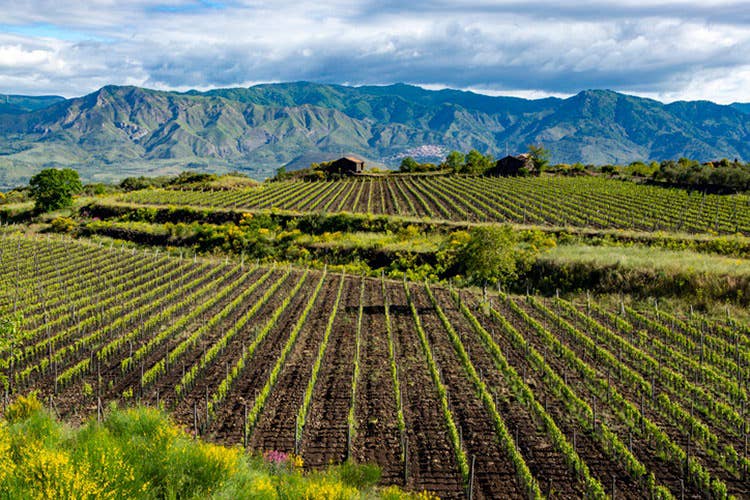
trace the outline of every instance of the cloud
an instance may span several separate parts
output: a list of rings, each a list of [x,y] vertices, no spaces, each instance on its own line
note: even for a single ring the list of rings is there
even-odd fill
[[[239,0],[219,1],[165,0],[161,2],[98,0],[80,3],[33,0],[8,8],[0,38],[0,92],[83,94],[108,83],[127,83],[167,89],[206,88],[244,85],[253,82],[306,80],[331,83],[378,84],[400,82],[537,96],[567,94],[588,88],[608,88],[669,100],[697,97],[725,102],[747,99],[744,89],[750,85],[746,54],[750,51],[750,15],[745,2],[721,1],[700,2],[631,0],[619,1],[584,0],[580,2],[460,0],[415,0],[409,3],[393,0],[311,2]]]

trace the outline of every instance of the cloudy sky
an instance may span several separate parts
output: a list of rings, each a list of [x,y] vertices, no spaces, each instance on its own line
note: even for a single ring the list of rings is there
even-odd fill
[[[256,83],[301,80],[359,85],[405,82],[432,88],[449,87],[528,97],[572,94],[584,89],[605,88],[671,101],[681,99],[707,99],[719,102],[750,101],[750,1],[599,0],[561,1],[447,0],[278,0],[273,2],[261,0],[91,0],[78,2],[63,0],[0,0],[0,93],[82,95],[107,84],[128,84],[178,90],[251,85]]]

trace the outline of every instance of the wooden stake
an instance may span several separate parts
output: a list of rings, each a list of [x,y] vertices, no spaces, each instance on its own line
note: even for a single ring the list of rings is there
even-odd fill
[[[469,479],[468,492],[468,498],[469,500],[473,500],[473,485],[474,481],[475,461],[475,455],[472,455],[472,459],[471,462]]]
[[[194,438],[198,438],[198,426],[197,407],[197,401],[194,401]]]
[[[248,438],[247,419],[248,409],[247,402],[244,402],[244,406],[243,427],[243,446],[245,450],[247,450],[248,444]]]
[[[409,459],[409,455],[408,438],[404,438],[404,484],[406,485],[408,482],[409,469],[408,467]]]

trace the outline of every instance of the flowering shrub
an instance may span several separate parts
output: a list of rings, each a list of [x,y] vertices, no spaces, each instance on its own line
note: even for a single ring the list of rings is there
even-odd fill
[[[174,425],[164,412],[148,408],[110,409],[101,425],[94,419],[79,429],[71,429],[56,421],[33,395],[18,399],[6,409],[4,420],[0,420],[0,498],[207,498],[224,499],[247,498],[275,499],[280,498],[411,498],[396,488],[377,490],[369,483],[365,489],[354,486],[348,478],[362,476],[355,465],[336,467],[324,472],[304,473],[302,457],[281,451],[268,451],[261,457],[246,456],[240,447],[229,448],[192,439],[184,430]]]

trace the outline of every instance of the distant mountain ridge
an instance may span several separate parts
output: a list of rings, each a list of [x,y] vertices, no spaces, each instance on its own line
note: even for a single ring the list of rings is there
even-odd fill
[[[706,160],[724,157],[750,160],[750,105],[736,104],[724,106],[705,101],[664,103],[605,90],[586,90],[566,99],[552,98],[533,100],[511,97],[496,97],[455,90],[432,91],[404,84],[355,87],[298,82],[180,93],[111,85],[79,98],[0,96],[0,185],[10,186],[25,182],[32,173],[46,166],[73,166],[88,180],[115,180],[130,175],[173,173],[186,168],[214,171],[241,170],[261,179],[280,167],[297,168],[345,154],[355,154],[367,160],[370,165],[395,166],[405,154],[423,154],[423,160],[438,161],[446,151],[475,149],[498,156],[527,150],[528,144],[544,144],[552,153],[552,162],[608,163],[686,157]]]
[[[0,114],[20,114],[33,111],[47,107],[57,102],[65,100],[65,98],[60,96],[33,96],[11,95],[0,94]]]

